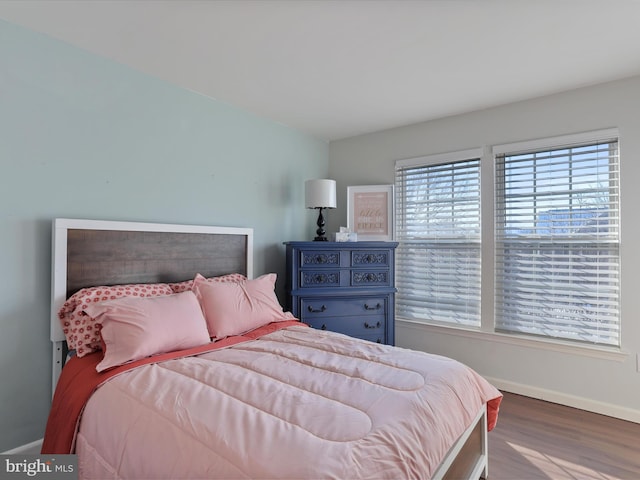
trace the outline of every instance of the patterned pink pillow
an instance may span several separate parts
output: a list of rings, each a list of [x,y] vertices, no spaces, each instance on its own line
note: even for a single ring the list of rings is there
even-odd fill
[[[221,276],[213,277],[206,278],[199,274],[196,274],[196,279],[202,279],[208,283],[238,283],[247,280],[247,277],[245,275],[238,273],[234,273]],[[185,281],[176,283],[169,283],[168,285],[170,286],[174,293],[180,293],[185,291],[189,291],[193,289],[194,280]]]
[[[69,349],[75,349],[79,358],[90,353],[101,349],[101,343],[100,334],[101,324],[93,318],[86,314],[84,310],[91,304],[123,297],[152,297],[166,295],[170,295],[174,293],[169,284],[134,284],[110,286],[102,286],[90,287],[79,290],[66,301],[58,313],[62,328],[66,338]]]

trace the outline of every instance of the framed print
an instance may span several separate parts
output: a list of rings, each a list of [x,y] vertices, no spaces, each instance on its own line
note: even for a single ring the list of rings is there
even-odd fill
[[[368,186],[347,186],[348,200],[347,204],[348,216],[348,229],[358,234],[358,240],[372,240],[391,241],[394,237],[393,207],[394,203],[394,185],[370,185]]]

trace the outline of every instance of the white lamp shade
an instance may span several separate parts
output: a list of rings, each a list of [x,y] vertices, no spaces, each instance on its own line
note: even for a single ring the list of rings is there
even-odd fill
[[[337,204],[336,199],[336,181],[328,179],[315,179],[305,181],[305,204],[306,208],[336,208]]]

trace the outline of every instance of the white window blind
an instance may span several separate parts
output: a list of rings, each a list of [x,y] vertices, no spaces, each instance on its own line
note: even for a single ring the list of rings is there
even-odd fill
[[[508,151],[508,147],[496,155],[496,329],[504,332],[530,334],[607,345],[619,345],[619,166],[617,138],[605,138],[595,141],[531,150]]]
[[[398,317],[428,322],[444,322],[461,325],[479,327],[480,321],[480,150],[448,155],[446,163],[434,163],[433,156],[396,162],[396,238],[399,243],[396,253],[396,313]]]

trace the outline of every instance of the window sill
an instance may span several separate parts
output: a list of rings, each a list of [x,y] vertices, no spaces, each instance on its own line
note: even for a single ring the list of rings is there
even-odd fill
[[[482,331],[478,329],[464,328],[453,326],[420,322],[396,317],[396,325],[412,329],[432,332],[440,334],[450,335],[497,343],[520,346],[528,348],[564,353],[620,362],[625,361],[630,354],[618,348],[576,344],[552,339],[547,339]]]

